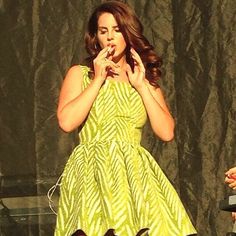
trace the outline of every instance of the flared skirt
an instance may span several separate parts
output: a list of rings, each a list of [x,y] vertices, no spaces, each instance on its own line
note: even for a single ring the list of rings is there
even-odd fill
[[[60,196],[55,236],[71,236],[76,230],[81,229],[89,236],[102,236],[110,229],[114,229],[117,236],[134,236],[142,229],[148,228],[148,235],[153,236],[184,236],[197,233],[196,232],[181,202],[177,193],[155,160],[148,151],[138,144],[113,141],[103,141],[105,142],[87,143],[78,145],[74,150],[67,163],[63,173],[60,189]]]

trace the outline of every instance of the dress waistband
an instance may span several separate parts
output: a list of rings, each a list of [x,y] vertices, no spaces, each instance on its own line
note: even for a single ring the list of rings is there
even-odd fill
[[[131,145],[140,145],[140,142],[136,140],[120,140],[116,139],[106,140],[101,140],[91,139],[93,140],[81,141],[80,140],[79,145],[94,145],[98,144],[96,145],[111,143],[119,143]]]

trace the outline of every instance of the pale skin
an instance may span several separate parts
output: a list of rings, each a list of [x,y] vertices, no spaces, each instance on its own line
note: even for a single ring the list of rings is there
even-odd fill
[[[230,168],[226,173],[225,171],[225,183],[228,184],[229,187],[235,190],[236,190],[236,167],[232,167],[234,168]],[[236,212],[232,212],[232,218],[235,223],[236,220]]]
[[[115,80],[130,83],[137,91],[141,97],[149,118],[151,126],[155,134],[164,141],[169,141],[173,139],[174,135],[174,121],[169,111],[160,88],[156,88],[150,85],[145,76],[145,68],[139,55],[132,47],[131,53],[135,63],[134,71],[133,72],[128,64],[127,64],[125,55],[126,43],[122,34],[113,15],[109,13],[103,13],[98,20],[98,26],[97,37],[99,45],[102,49],[94,61],[94,76],[87,88],[82,91],[82,82],[83,78],[81,68],[78,66],[74,66],[70,68],[65,78],[61,89],[57,114],[60,126],[64,131],[69,132],[79,127],[85,120],[88,115],[93,104],[99,92],[105,81],[115,79]]]

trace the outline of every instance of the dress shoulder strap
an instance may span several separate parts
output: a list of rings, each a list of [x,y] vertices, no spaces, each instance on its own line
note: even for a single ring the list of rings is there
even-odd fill
[[[82,71],[83,77],[83,90],[88,86],[91,81],[91,79],[89,75],[89,73],[91,70],[89,67],[81,65],[79,65]]]

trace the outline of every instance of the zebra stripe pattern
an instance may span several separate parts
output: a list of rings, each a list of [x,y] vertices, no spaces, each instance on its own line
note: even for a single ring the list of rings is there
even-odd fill
[[[148,236],[185,236],[196,232],[175,190],[149,152],[140,145],[142,127],[146,123],[147,115],[141,97],[131,85],[125,82],[107,80],[100,90],[87,119],[79,134],[80,143],[73,151],[64,170],[61,184],[59,206],[55,236],[71,236],[76,230],[81,229],[89,236],[102,236],[110,229],[114,229],[117,236],[134,236],[142,229],[148,228]],[[84,89],[90,82],[87,67],[81,67],[84,73]]]

